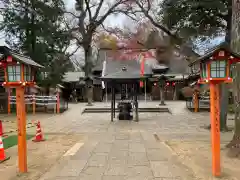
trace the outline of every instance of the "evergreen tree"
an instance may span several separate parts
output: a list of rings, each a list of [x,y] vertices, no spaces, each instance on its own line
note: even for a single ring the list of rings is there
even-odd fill
[[[159,15],[161,16],[161,23],[165,25],[169,30],[177,32],[180,36],[187,37],[207,37],[207,38],[211,37],[215,37],[221,35],[226,34],[225,38],[226,42],[230,43],[232,11],[231,8],[232,2],[228,0],[219,0],[221,1],[213,0],[212,1],[206,0],[197,1],[187,0],[165,0],[159,5],[162,7],[159,11]]]
[[[225,40],[230,46],[231,36],[232,12],[232,0],[211,0],[213,1],[205,0],[198,1],[186,0],[164,0],[161,4],[161,8],[159,11],[159,13],[162,18],[161,22],[169,29],[176,32],[179,36],[187,38],[191,38],[198,39],[196,38],[206,39],[210,39],[220,35],[225,35]],[[221,130],[227,130],[226,120],[227,122],[228,102],[228,98],[229,98],[227,85],[223,83],[221,85],[221,103],[220,122]]]
[[[69,40],[68,36],[65,32],[62,22],[64,17],[64,4],[62,0],[4,0],[3,3],[4,6],[1,13],[3,17],[3,22],[1,25],[1,29],[4,30],[6,37],[6,42],[12,49],[20,52],[31,57],[35,61],[46,67],[40,71],[46,71],[48,75],[47,78],[40,82],[41,84],[47,86],[54,85],[61,82],[62,77],[68,66],[70,62],[69,57],[66,53],[66,50],[69,44]],[[41,80],[39,75],[37,80]]]

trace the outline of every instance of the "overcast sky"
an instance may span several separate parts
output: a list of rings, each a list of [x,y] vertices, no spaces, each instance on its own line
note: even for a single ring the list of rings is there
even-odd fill
[[[125,24],[125,26],[130,26],[132,24],[130,19],[123,15],[117,15],[119,16],[112,15],[108,17],[104,23],[106,27],[107,26],[114,27],[123,28]],[[64,0],[66,5],[67,10],[68,9],[70,9],[74,8],[75,0]],[[219,38],[217,38],[210,42],[210,44],[218,44],[225,39],[221,37]],[[0,34],[0,45],[6,45],[4,41],[5,41],[4,36],[3,34]],[[0,22],[2,21],[2,17],[0,15]],[[0,3],[0,8],[1,6],[1,1]],[[75,49],[74,46],[73,49]]]
[[[105,22],[104,24],[111,27],[123,27],[123,22],[126,22],[126,17],[122,15],[115,16],[111,15],[113,16],[108,17]],[[64,0],[66,5],[67,10],[68,9],[72,9],[74,7],[75,1],[76,0]],[[0,33],[0,45],[6,45],[5,42],[4,35]],[[2,20],[2,16],[0,16],[0,23]],[[0,8],[1,6],[1,1],[0,3]]]

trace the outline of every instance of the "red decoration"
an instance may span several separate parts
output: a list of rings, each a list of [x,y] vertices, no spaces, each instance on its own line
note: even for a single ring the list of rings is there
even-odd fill
[[[8,56],[6,61],[8,62],[12,62],[12,56]]]
[[[0,119],[0,136],[3,136],[3,130],[2,121]]]

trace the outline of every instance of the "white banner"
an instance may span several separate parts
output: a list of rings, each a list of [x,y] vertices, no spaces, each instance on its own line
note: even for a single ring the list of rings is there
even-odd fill
[[[106,66],[106,61],[107,60],[103,61],[103,66],[102,73],[102,77],[105,76]],[[105,89],[105,85],[103,80],[102,83],[102,89]]]

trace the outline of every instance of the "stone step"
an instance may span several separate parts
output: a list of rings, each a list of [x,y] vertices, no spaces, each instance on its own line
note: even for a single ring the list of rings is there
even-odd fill
[[[153,113],[168,112],[168,113],[170,112],[168,108],[138,108],[138,112],[141,113],[147,113],[145,112]],[[82,113],[106,113],[111,112],[111,108],[85,108]],[[116,108],[115,111],[118,112],[119,112],[119,109]]]

